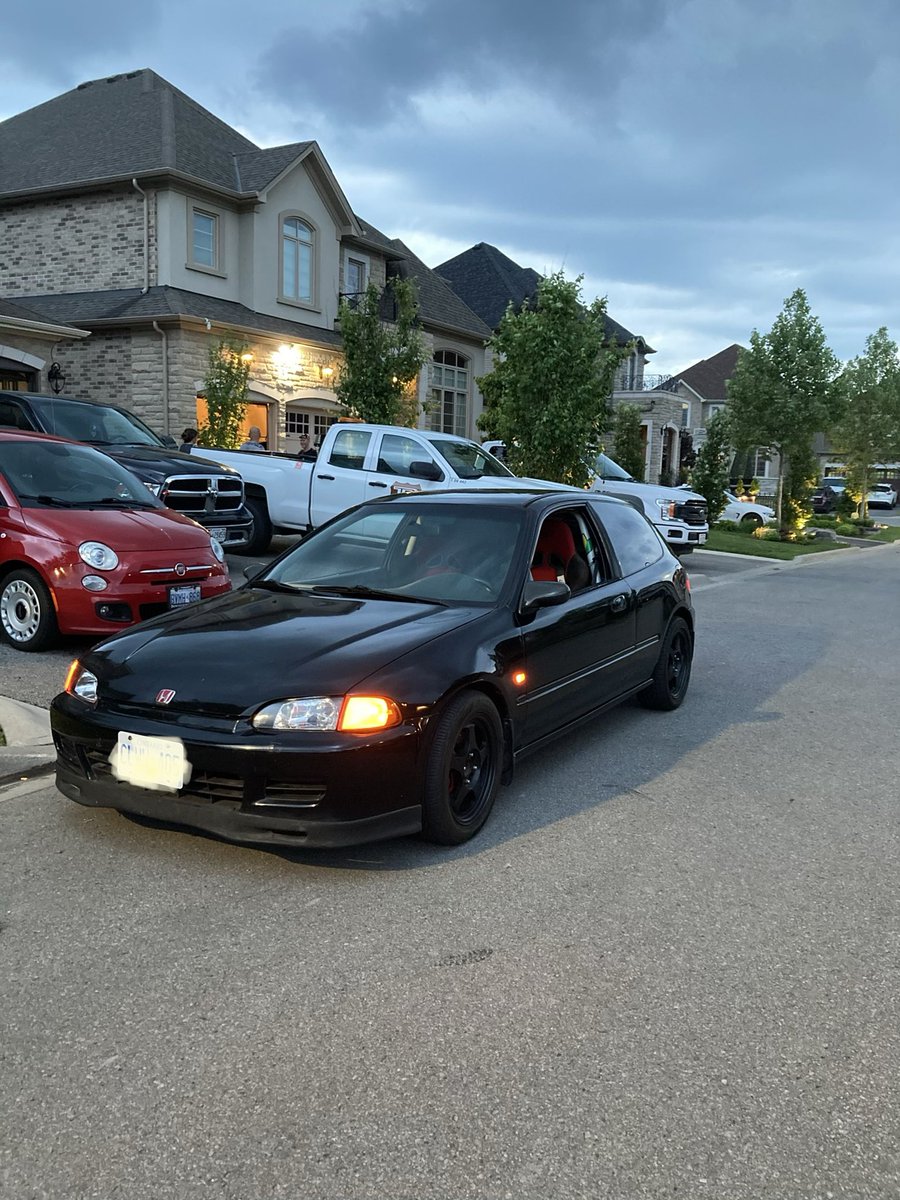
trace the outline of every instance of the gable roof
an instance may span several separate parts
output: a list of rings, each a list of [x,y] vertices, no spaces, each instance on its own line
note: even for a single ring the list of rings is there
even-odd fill
[[[352,211],[315,140],[262,149],[149,68],[84,83],[34,108],[0,122],[0,198],[19,197],[41,192],[64,191],[162,175],[194,181],[235,198],[253,199],[299,160],[306,157],[328,196],[339,222],[347,232],[356,231]]]
[[[673,381],[684,383],[703,400],[712,401],[723,401],[727,399],[727,382],[734,372],[739,355],[744,348],[738,344],[733,344],[711,357],[698,362],[681,372],[672,376]]]
[[[414,280],[417,292],[420,318],[424,322],[436,325],[448,330],[460,332],[483,342],[491,336],[491,329],[457,294],[447,281],[423,262],[399,239],[392,239],[390,245],[403,256],[389,264],[389,273],[397,277]]]
[[[498,326],[510,301],[518,308],[535,295],[541,276],[533,269],[520,266],[494,246],[481,242],[435,268],[436,272],[447,281],[459,297],[493,330]]]
[[[535,296],[542,276],[532,268],[524,268],[492,245],[482,242],[434,268],[450,284],[463,301],[493,329],[497,328],[510,302],[518,309]],[[621,346],[636,341],[646,353],[655,353],[640,337],[633,334],[607,314],[605,318],[605,334]]]

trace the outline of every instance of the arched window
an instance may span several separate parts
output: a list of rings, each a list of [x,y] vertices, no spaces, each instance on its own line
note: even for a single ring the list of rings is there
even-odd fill
[[[467,423],[469,388],[469,358],[453,350],[437,350],[434,354],[431,369],[429,428],[436,431],[467,437]]]
[[[289,216],[282,219],[281,294],[285,299],[308,304],[313,303],[315,232],[310,224],[298,217]]]

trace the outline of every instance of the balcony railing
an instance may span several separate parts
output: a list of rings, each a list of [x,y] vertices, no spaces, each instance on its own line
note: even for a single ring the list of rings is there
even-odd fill
[[[385,321],[395,321],[397,317],[397,302],[392,290],[387,286],[382,292],[380,297],[379,312],[380,318]],[[365,291],[360,292],[339,292],[339,303],[343,302],[353,311],[358,310],[366,295]]]
[[[677,390],[677,380],[668,375],[646,373],[639,379],[630,378],[626,376],[616,377],[614,384],[614,391],[629,391],[636,392],[660,390],[673,392]]]

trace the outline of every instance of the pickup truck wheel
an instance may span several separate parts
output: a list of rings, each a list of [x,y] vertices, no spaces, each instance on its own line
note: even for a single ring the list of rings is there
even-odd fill
[[[426,839],[443,845],[458,845],[473,837],[482,827],[490,814],[500,782],[503,753],[503,731],[497,708],[485,695],[471,690],[457,695],[441,713],[428,755],[423,801],[423,833]]]
[[[256,556],[264,554],[267,550],[272,539],[273,529],[265,500],[255,497],[246,497],[245,504],[253,519],[248,542],[244,546],[235,548],[235,553],[246,556]]]
[[[17,649],[25,651],[38,651],[48,647],[58,638],[58,628],[54,607],[49,591],[37,573],[29,568],[23,567],[13,570],[0,581],[0,626],[7,640]]]
[[[658,661],[653,673],[651,684],[637,697],[645,707],[665,711],[673,710],[679,707],[686,695],[690,679],[693,648],[690,631],[684,619],[677,617],[671,623],[663,641]]]

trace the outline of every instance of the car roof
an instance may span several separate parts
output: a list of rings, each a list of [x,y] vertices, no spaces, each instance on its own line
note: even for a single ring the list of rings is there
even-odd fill
[[[119,408],[120,406],[113,404],[107,404],[103,402],[70,395],[60,395],[43,393],[15,391],[8,394],[8,399],[30,399],[57,402],[71,402],[103,408]]]
[[[70,439],[35,431],[21,430],[3,427],[0,431],[0,441],[12,441],[24,439],[28,441],[43,442],[64,442],[72,444],[85,445],[81,443],[77,443]]]
[[[417,505],[425,505],[445,503],[449,500],[471,507],[480,505],[495,508],[526,508],[536,505],[568,505],[581,504],[584,500],[605,505],[620,505],[629,503],[615,497],[579,489],[568,491],[524,486],[520,488],[449,489],[418,492],[404,492],[367,501],[367,503],[399,503],[410,500]]]

